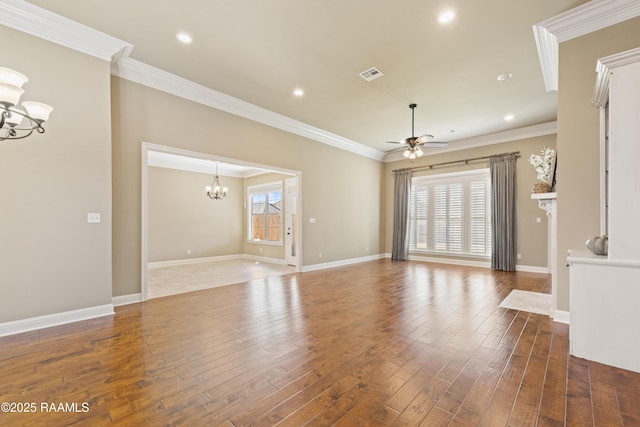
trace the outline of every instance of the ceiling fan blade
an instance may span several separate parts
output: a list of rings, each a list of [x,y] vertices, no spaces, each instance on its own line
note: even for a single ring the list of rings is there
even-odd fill
[[[406,150],[406,147],[402,146],[394,148],[393,148],[389,150],[384,151],[384,153],[390,153],[402,150]]]
[[[431,148],[443,148],[448,147],[448,143],[444,142],[427,142],[423,144],[420,144],[424,147]]]
[[[433,135],[425,134],[416,138],[416,142],[422,144],[420,143],[425,143],[431,141],[434,137]]]
[[[418,137],[413,136],[414,134],[414,115],[417,104],[410,104],[409,106],[412,111],[412,128],[411,137],[405,139],[401,142],[393,141],[387,141],[387,143],[402,145],[400,147],[384,152],[387,153],[402,149],[406,149],[405,153],[405,157],[409,157],[413,159],[424,154],[420,147],[433,148],[443,148],[448,146],[448,143],[444,142],[438,142],[432,141],[434,136],[429,134],[425,134]]]

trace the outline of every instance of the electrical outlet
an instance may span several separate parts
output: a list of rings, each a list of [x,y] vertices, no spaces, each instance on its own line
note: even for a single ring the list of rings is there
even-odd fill
[[[536,222],[539,223],[541,223],[541,219],[539,216],[537,219],[536,217]]]
[[[517,255],[517,259],[521,259],[521,255],[519,252]]]
[[[322,252],[319,252],[319,253],[318,257],[321,258],[322,258]]]
[[[189,249],[187,249],[187,253],[188,255],[191,254],[191,250]]]

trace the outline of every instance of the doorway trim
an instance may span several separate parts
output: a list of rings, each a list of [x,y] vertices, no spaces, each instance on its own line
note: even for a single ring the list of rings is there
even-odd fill
[[[285,261],[288,265],[297,266],[300,264],[300,259],[298,255],[297,236],[300,226],[299,216],[297,214],[298,207],[299,203],[298,199],[299,193],[299,186],[297,176],[295,176],[284,180],[284,193],[286,200],[285,204],[286,208],[285,229]],[[296,208],[294,215],[290,207],[293,203]],[[295,199],[295,203],[291,202]]]
[[[291,175],[297,177],[298,189],[298,202],[296,208],[296,214],[298,218],[302,218],[302,171],[288,169],[236,159],[224,157],[167,146],[142,141],[141,148],[141,236],[141,301],[147,301],[148,257],[148,171],[149,164],[148,157],[150,151],[154,151],[183,156],[229,163],[272,171]],[[299,226],[296,236],[296,243],[298,256],[295,268],[296,272],[302,272],[302,230]]]

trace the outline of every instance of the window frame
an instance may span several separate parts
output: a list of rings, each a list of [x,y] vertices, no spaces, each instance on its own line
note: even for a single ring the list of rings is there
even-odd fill
[[[482,168],[458,172],[432,175],[413,176],[412,182],[409,206],[409,237],[411,253],[456,256],[468,258],[490,259],[492,239],[491,234],[491,191],[490,172],[488,168]],[[457,204],[461,203],[462,219],[462,228],[456,239],[451,238],[449,233],[450,207],[452,203]],[[471,189],[472,183],[482,182],[486,183],[483,188],[484,194],[484,224],[478,224],[478,209],[483,207],[481,202],[476,201],[476,211],[472,211],[472,196]],[[442,233],[436,233],[436,206],[437,202],[445,210],[446,232],[444,241],[445,249],[436,249],[436,242],[439,237],[442,245]],[[484,252],[478,252],[477,233],[484,234]],[[450,192],[451,186],[462,184],[461,198],[456,198],[456,192]],[[449,245],[460,240],[461,250],[451,250]],[[436,190],[439,186],[439,198],[436,202]],[[476,231],[475,236],[471,233],[473,224]],[[476,221],[472,221],[472,213],[475,213]],[[480,191],[480,187],[476,184],[476,192]],[[421,211],[417,211],[418,207],[419,202]],[[418,194],[418,202],[415,200]]]
[[[273,182],[249,186],[246,188],[246,216],[247,220],[246,235],[247,242],[255,244],[280,246],[284,245],[283,231],[284,211],[284,197],[282,180]],[[262,240],[252,238],[253,232],[253,205],[252,198],[255,196],[265,196],[265,204],[269,205],[269,195],[275,193],[279,193],[280,197],[279,230],[279,240]],[[264,232],[265,236],[269,236],[269,216],[268,209],[265,209],[264,216],[265,231]]]

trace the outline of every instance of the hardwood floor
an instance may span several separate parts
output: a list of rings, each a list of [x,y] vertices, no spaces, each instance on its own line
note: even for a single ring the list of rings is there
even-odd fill
[[[552,322],[547,316],[497,307],[512,289],[547,291],[550,285],[547,275],[528,273],[503,273],[482,269],[413,262],[381,260],[341,268],[255,280],[248,283],[197,291],[116,308],[114,316],[0,338],[0,402],[13,402],[11,409],[36,409],[30,413],[0,412],[0,426],[132,425],[257,426],[465,426],[640,425],[640,375],[568,356],[568,326]]]

